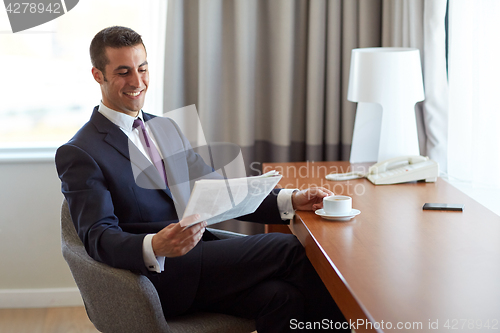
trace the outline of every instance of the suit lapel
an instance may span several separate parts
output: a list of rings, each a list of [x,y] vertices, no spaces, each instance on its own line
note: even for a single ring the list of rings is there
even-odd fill
[[[90,120],[94,125],[99,132],[106,135],[104,141],[112,146],[126,158],[130,160],[129,150],[128,145],[128,138],[124,132],[117,126],[98,111],[98,105],[94,109],[92,116]]]
[[[138,186],[145,188],[163,190],[172,199],[172,194],[169,188],[166,187],[157,170],[154,166],[140,151],[128,138],[126,134],[117,126],[98,111],[98,107],[95,107],[91,119],[91,121],[99,132],[106,135],[103,140],[113,147],[128,160],[130,161],[135,179]]]

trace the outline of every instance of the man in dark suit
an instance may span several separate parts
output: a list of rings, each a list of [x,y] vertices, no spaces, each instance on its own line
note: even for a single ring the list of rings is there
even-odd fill
[[[306,257],[304,249],[294,236],[279,234],[256,235],[236,239],[218,240],[205,229],[206,221],[187,228],[181,227],[176,206],[183,196],[174,196],[171,190],[179,177],[193,179],[213,172],[193,150],[174,122],[167,118],[155,117],[141,111],[149,81],[148,66],[145,47],[140,36],[132,30],[124,27],[113,27],[102,30],[94,37],[90,48],[93,78],[101,85],[102,101],[94,110],[91,118],[68,143],[59,148],[56,155],[56,166],[77,232],[90,256],[111,266],[130,270],[144,275],[150,279],[158,291],[165,317],[196,311],[214,311],[255,319],[258,332],[285,332],[291,330],[291,321],[298,322],[328,320],[340,322],[345,320]],[[296,209],[317,209],[322,207],[322,198],[333,193],[323,188],[301,190],[273,190],[256,211],[241,219],[265,223],[280,223],[292,216]],[[163,170],[153,168],[154,160],[149,151],[151,144],[163,155]],[[147,167],[139,167],[142,173],[138,176],[133,170],[140,164]],[[140,176],[147,180],[152,186],[141,185]],[[188,216],[185,222],[195,221],[196,216]],[[177,156],[173,161],[166,157],[167,154]],[[141,125],[147,133],[141,132]]]

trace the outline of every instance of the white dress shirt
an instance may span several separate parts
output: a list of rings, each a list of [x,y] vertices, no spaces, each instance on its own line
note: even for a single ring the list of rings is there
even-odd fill
[[[136,118],[140,118],[144,123],[148,133],[156,147],[158,147],[157,143],[149,128],[148,124],[144,120],[142,110],[139,113],[135,118],[121,112],[115,111],[105,106],[101,101],[98,111],[109,120],[119,127],[127,136],[148,159],[151,163],[151,160],[146,151],[146,149],[141,142],[138,128],[133,129],[133,123]],[[164,265],[165,257],[159,256],[155,256],[152,246],[152,239],[155,234],[147,234],[143,241],[143,256],[145,264],[149,270],[159,273],[164,270]],[[282,189],[279,193],[277,199],[278,208],[282,219],[287,220],[292,219],[295,213],[293,209],[291,197],[295,189]],[[158,148],[158,150],[161,156],[161,152]]]

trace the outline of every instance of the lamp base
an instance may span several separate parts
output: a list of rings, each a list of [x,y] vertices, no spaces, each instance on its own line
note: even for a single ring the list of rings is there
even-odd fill
[[[411,105],[389,105],[385,107],[377,103],[359,102],[357,109],[353,135],[350,159],[350,163],[375,162],[380,162],[395,157],[412,155],[419,155],[418,137],[414,109]]]
[[[353,163],[374,162],[378,160],[382,117],[382,108],[380,104],[359,102],[357,108],[350,157],[350,162]]]

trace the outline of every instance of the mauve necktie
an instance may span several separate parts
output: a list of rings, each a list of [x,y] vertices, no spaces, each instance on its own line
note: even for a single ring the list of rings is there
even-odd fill
[[[142,132],[141,139],[143,139],[147,149],[147,151],[154,165],[162,177],[166,185],[168,186],[168,183],[164,167],[163,161],[157,149],[148,134],[143,122],[140,118],[134,119],[133,128],[141,127],[140,135]]]

